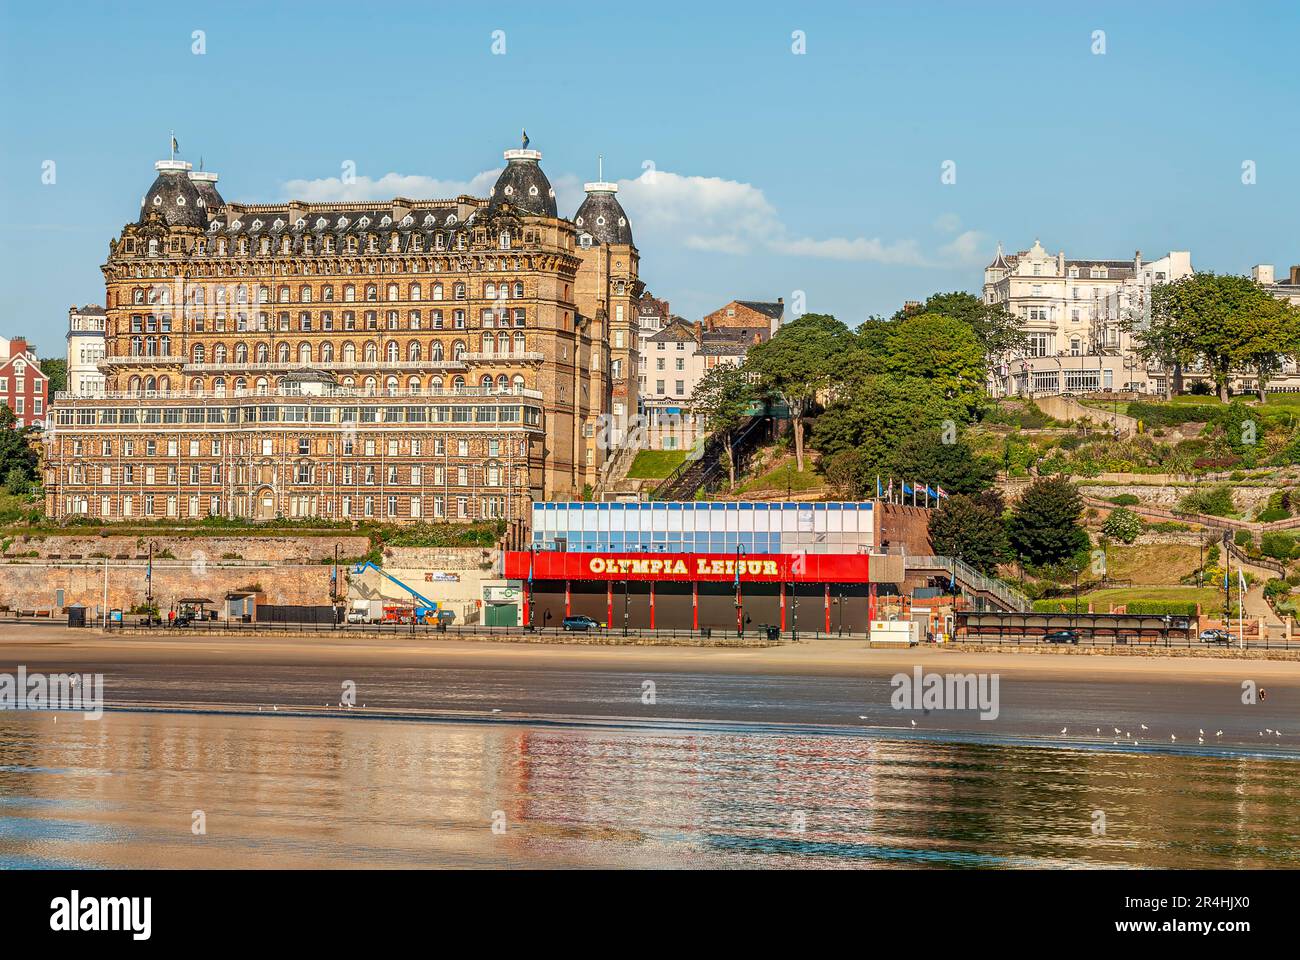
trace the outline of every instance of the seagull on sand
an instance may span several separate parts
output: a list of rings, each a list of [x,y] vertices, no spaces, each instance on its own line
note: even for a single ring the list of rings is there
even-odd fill
[[[1061,731],[1060,732],[1061,736],[1067,733],[1067,727],[1063,727]]]
[[[1148,730],[1148,729],[1147,725],[1141,723],[1140,727],[1143,731]]]
[[[1171,742],[1176,741],[1176,735],[1172,734],[1170,736]]]

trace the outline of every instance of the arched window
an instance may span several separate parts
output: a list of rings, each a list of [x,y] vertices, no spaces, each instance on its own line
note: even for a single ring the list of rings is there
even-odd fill
[[[223,377],[216,377],[213,382],[213,392],[219,396],[224,396],[226,391],[226,383]]]
[[[487,299],[494,299],[496,296],[496,289],[495,284],[491,282],[487,282],[484,287],[484,297]]]
[[[278,302],[282,303],[286,303],[290,301],[290,288],[286,285],[282,285],[278,290]]]
[[[365,362],[376,362],[378,359],[378,347],[376,343],[372,342],[368,342],[365,346],[364,358]]]
[[[484,393],[488,393],[491,392],[493,385],[493,379],[491,375],[484,375],[481,379],[481,386]]]
[[[432,288],[432,293],[431,300],[439,301],[444,299],[444,289],[442,283],[435,283]]]
[[[144,389],[147,394],[151,394],[155,392],[157,388],[156,379],[152,376],[147,376],[143,382]]]
[[[497,335],[497,351],[501,354],[506,354],[510,353],[510,334],[503,331]]]
[[[391,340],[387,342],[385,350],[385,359],[389,362],[397,362],[400,358],[400,351],[397,342]]]
[[[300,287],[300,293],[299,298],[300,302],[308,303],[312,302],[312,289],[308,286],[305,285]]]
[[[217,363],[225,363],[227,359],[227,347],[223,344],[217,344],[214,348],[213,360]]]
[[[464,389],[465,385],[465,377],[458,375],[453,379],[452,386],[453,390],[458,392]]]
[[[522,299],[524,296],[524,285],[521,281],[517,281],[514,285],[514,299]]]
[[[351,302],[355,301],[355,285],[349,284],[344,286],[344,300],[347,302]]]
[[[462,360],[466,351],[465,344],[462,340],[458,339],[453,342],[453,353],[452,360]]]
[[[526,342],[525,334],[522,332],[516,332],[514,335],[514,353],[521,354],[525,352]]]
[[[415,376],[408,377],[407,386],[408,391],[417,392],[421,389],[421,381],[419,377]]]
[[[248,351],[246,343],[238,343],[235,348],[235,362],[242,364],[248,362]],[[265,362],[265,344],[259,344],[259,358],[261,362]]]
[[[512,383],[513,387],[516,392],[522,391],[525,387],[525,378],[520,374],[516,374],[512,379]]]
[[[327,285],[323,287],[322,294],[322,299],[331,303],[334,299],[334,289],[332,285]]]
[[[408,346],[408,360],[413,361],[421,361],[421,344],[417,341],[411,341]]]
[[[351,342],[345,342],[342,348],[342,360],[346,363],[354,363],[356,360],[356,346]]]
[[[377,383],[375,378],[372,376],[366,378],[364,382],[364,392],[368,395],[374,395],[376,391],[376,387]]]
[[[398,284],[394,283],[387,284],[386,296],[388,301],[395,301],[400,299]]]
[[[386,381],[386,392],[390,395],[395,395],[399,389],[399,379],[395,376],[389,376]]]
[[[245,378],[241,377],[235,379],[233,386],[236,395],[241,395],[245,393],[247,389],[247,382]]]
[[[269,384],[266,378],[258,378],[256,382],[255,389],[258,396],[266,396],[269,392]]]
[[[454,284],[453,293],[455,299],[460,300],[465,299],[465,284],[462,282],[458,282]]]
[[[255,348],[254,354],[256,362],[261,363],[266,363],[269,359],[269,347],[264,343],[258,343]],[[236,360],[241,361],[241,351],[243,355],[243,361],[247,361],[247,347],[243,344],[239,344],[236,349]]]
[[[482,336],[482,352],[486,354],[490,354],[494,353],[495,339],[491,333],[484,333]]]
[[[321,345],[321,354],[320,358],[322,363],[329,363],[334,361],[334,349],[333,344],[329,342],[326,342]]]
[[[200,364],[205,362],[205,348],[203,344],[197,344],[193,349],[193,363]]]
[[[309,343],[301,343],[298,349],[298,361],[301,363],[310,363],[312,359],[312,349]]]
[[[258,290],[257,299],[258,303],[265,303],[269,301],[269,288],[265,286],[259,286]]]
[[[431,343],[430,352],[430,361],[443,361],[443,346],[441,341],[435,341]]]
[[[431,378],[429,385],[430,391],[441,392],[443,388],[443,378],[435,376]]]
[[[369,284],[365,290],[365,297],[367,301],[373,301],[377,300],[377,287],[373,284]]]
[[[278,345],[277,352],[277,361],[281,363],[287,363],[290,359],[291,352],[289,344],[283,342]]]
[[[422,288],[420,283],[416,282],[410,285],[409,290],[409,299],[412,301],[420,301],[422,294]]]
[[[170,379],[168,376],[164,376],[158,379],[158,390],[162,395],[166,395],[170,393]]]
[[[497,390],[502,393],[505,393],[509,391],[509,379],[507,375],[502,374],[497,377]]]
[[[137,376],[132,376],[128,382],[128,392],[133,393],[139,393],[141,389],[141,379]]]

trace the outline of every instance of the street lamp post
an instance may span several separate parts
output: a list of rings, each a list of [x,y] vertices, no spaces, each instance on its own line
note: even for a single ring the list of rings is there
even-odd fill
[[[736,549],[735,586],[736,595],[735,602],[737,613],[737,634],[738,638],[743,636],[743,614],[740,572],[741,574],[741,565],[744,555],[743,546],[738,543]]]

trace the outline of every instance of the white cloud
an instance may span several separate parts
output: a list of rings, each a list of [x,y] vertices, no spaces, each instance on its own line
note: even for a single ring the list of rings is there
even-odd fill
[[[988,262],[992,255],[989,249],[989,236],[978,230],[967,230],[956,237],[949,243],[940,248],[940,254],[945,260],[955,262],[960,265],[982,264]]]
[[[442,180],[426,176],[389,173],[377,179],[359,175],[347,184],[338,177],[309,180],[299,179],[285,182],[282,191],[286,198],[314,202],[357,202],[369,200],[390,200],[395,197],[405,197],[411,199],[452,199],[459,195],[485,196],[498,177],[500,169],[481,172],[468,181]]]
[[[810,237],[793,232],[760,188],[748,183],[716,177],[693,176],[652,169],[635,178],[619,181],[619,198],[629,214],[639,245],[676,244],[695,251],[733,255],[767,253],[826,260],[917,266],[936,266],[914,239],[887,240],[877,237]],[[339,177],[288,181],[282,186],[285,197],[311,202],[385,200],[400,196],[416,199],[453,198],[461,194],[484,197],[500,173],[499,169],[484,171],[465,181],[443,180],[425,176],[388,173],[376,179],[360,176],[346,184]],[[943,262],[969,263],[979,259],[983,234],[967,230],[937,251]],[[552,179],[560,215],[573,216],[584,196],[580,177],[565,172]],[[944,214],[934,225],[943,232],[955,233],[961,223],[955,214]]]

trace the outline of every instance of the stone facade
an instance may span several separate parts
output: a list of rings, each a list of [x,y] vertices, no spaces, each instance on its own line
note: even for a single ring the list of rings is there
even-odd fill
[[[611,231],[588,229],[558,215],[539,151],[507,150],[505,168],[488,198],[345,203],[241,204],[222,200],[213,173],[194,172],[181,160],[158,161],[158,177],[142,201],[141,216],[108,245],[103,395],[58,397],[47,453],[47,513],[57,518],[79,515],[115,519],[197,516],[363,518],[397,521],[518,518],[533,499],[574,496],[596,480],[608,447],[597,441],[612,412],[635,403],[633,309],[641,288],[630,226],[605,183],[587,185],[604,214],[616,210],[625,223]]]

